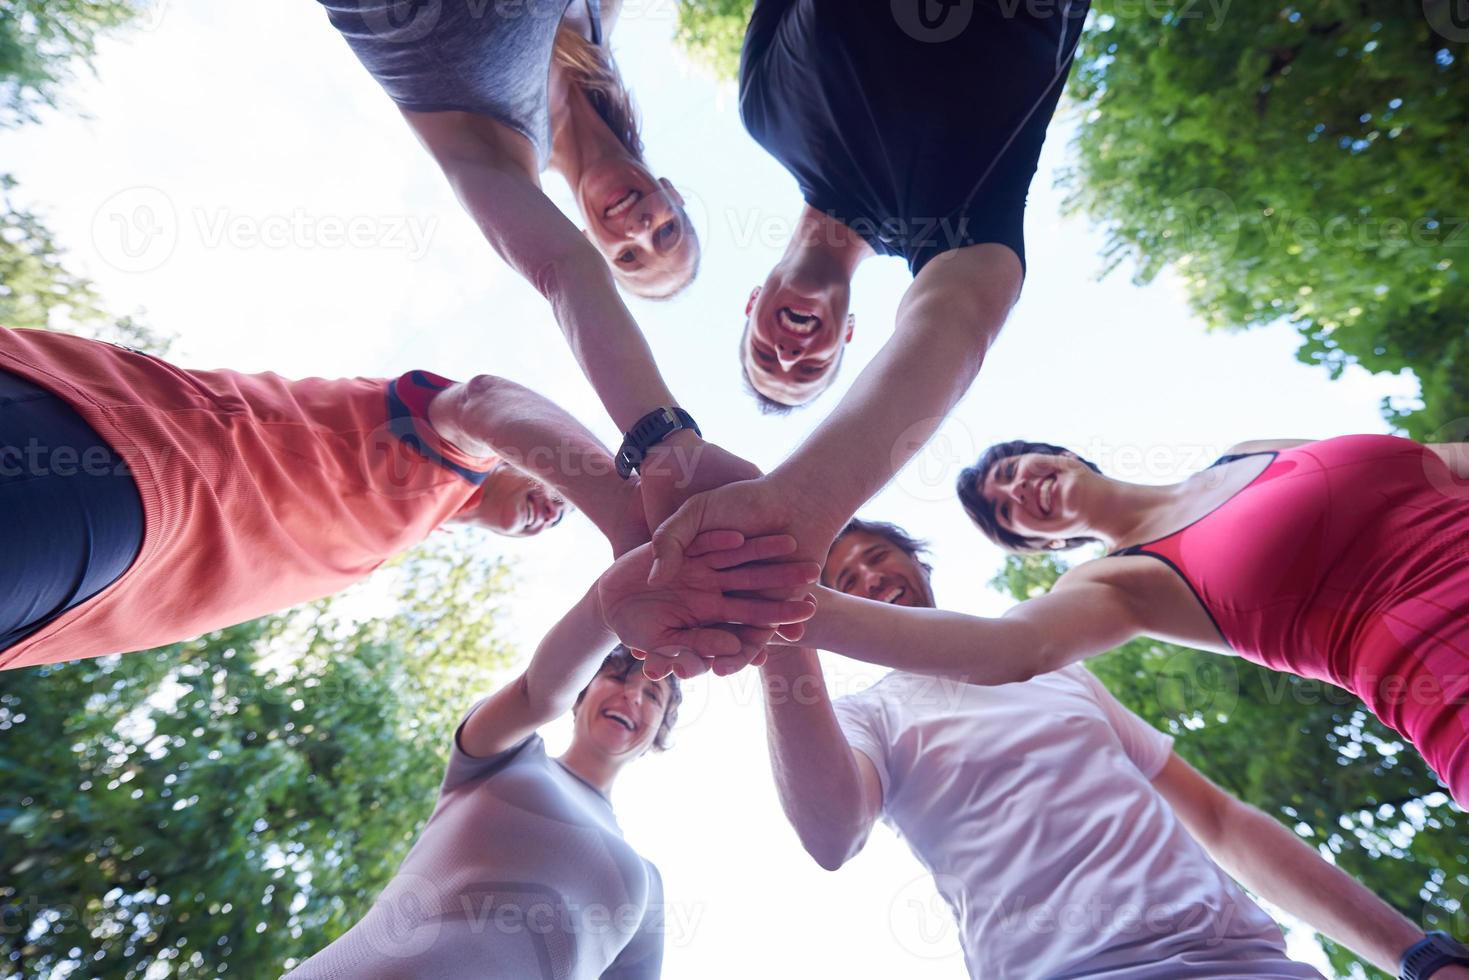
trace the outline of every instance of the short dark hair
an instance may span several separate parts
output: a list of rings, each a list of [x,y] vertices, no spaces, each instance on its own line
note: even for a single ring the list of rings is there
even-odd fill
[[[745,358],[746,339],[751,325],[751,317],[748,315],[739,339],[738,358],[746,391],[755,399],[762,415],[787,415],[798,409],[806,407],[812,403],[832,385],[844,359],[845,351],[845,343],[838,354],[837,358],[828,373],[825,386],[806,402],[795,404],[787,404],[771,398],[758,390],[751,376]]]
[[[1031,454],[1073,457],[1098,474],[1102,472],[1098,466],[1068,449],[1048,443],[1015,440],[990,446],[974,465],[964,469],[958,477],[957,490],[960,503],[973,522],[986,537],[1003,549],[1019,553],[1049,551],[1046,539],[1019,535],[1000,526],[994,506],[983,497],[980,488],[994,467],[1005,459]],[[1096,538],[1078,537],[1065,540],[1062,547],[1054,550],[1066,550],[1098,542]]]
[[[670,674],[666,679],[669,689],[669,694],[661,723],[651,746],[658,752],[669,749],[671,732],[676,723],[683,696],[680,681],[676,675]],[[625,645],[619,643],[608,654],[599,668],[596,676],[609,675],[620,681],[625,681],[630,674],[642,669],[642,662],[636,659]],[[589,683],[578,695],[572,711],[580,707],[590,687]]]
[[[854,532],[866,533],[883,539],[909,557],[923,570],[928,588],[930,601],[932,601],[932,566],[924,557],[929,551],[928,543],[911,535],[898,525],[889,522],[869,521],[853,517],[833,541],[832,549],[845,537]]]

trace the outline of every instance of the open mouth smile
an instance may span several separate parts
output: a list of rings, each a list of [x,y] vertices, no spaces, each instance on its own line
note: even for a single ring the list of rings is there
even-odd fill
[[[629,717],[619,712],[609,709],[605,709],[601,712],[601,716],[621,725],[626,728],[629,732],[636,732],[637,726],[635,722]]]
[[[778,319],[782,327],[791,333],[804,337],[808,337],[816,333],[821,323],[819,317],[812,313],[800,313],[788,307],[783,307],[778,313]]]
[[[627,213],[643,198],[643,194],[635,189],[630,189],[623,196],[607,207],[604,211],[604,219],[611,220],[622,216]]]
[[[1045,478],[1040,485],[1037,497],[1037,504],[1043,517],[1048,517],[1052,516],[1054,505],[1054,496],[1057,479],[1054,474]]]

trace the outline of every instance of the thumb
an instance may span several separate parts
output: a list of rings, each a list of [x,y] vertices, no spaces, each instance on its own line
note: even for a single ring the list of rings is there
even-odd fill
[[[702,518],[703,504],[701,499],[696,497],[686,502],[675,514],[664,521],[653,534],[651,541],[654,559],[648,578],[649,585],[663,585],[675,579],[681,570],[685,559],[685,553],[698,535]]]

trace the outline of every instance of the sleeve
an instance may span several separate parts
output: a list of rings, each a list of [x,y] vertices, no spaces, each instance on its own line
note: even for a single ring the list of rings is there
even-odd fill
[[[1078,666],[1067,669],[1086,685],[1116,734],[1127,756],[1144,776],[1150,781],[1156,778],[1166,764],[1172,752],[1175,738],[1158,730],[1121,704],[1101,682],[1086,667]]]
[[[544,757],[544,744],[539,735],[533,733],[524,740],[506,751],[484,758],[478,758],[470,755],[461,748],[460,737],[465,723],[484,702],[483,698],[473,706],[461,721],[454,734],[444,780],[439,791],[443,795],[468,783],[493,776],[518,759],[523,759],[538,753]]]
[[[871,761],[878,774],[881,785],[884,811],[890,796],[889,748],[891,744],[890,729],[884,703],[880,697],[869,691],[840,698],[833,705],[839,726],[851,747],[859,751]]]
[[[666,928],[665,897],[661,873],[651,861],[645,861],[649,876],[648,903],[637,933],[602,975],[600,980],[657,980],[661,976]]]

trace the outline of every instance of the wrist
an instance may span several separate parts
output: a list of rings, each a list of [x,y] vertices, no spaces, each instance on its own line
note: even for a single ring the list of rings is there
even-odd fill
[[[1438,980],[1448,980],[1455,977],[1469,965],[1469,948],[1457,942],[1444,932],[1434,931],[1428,933],[1419,941],[1404,951],[1400,963],[1400,976],[1405,980],[1427,980],[1432,977]]]
[[[671,406],[657,409],[640,418],[625,434],[615,458],[618,474],[624,479],[630,478],[634,472],[646,476],[645,467],[649,462],[665,458],[669,452],[682,453],[694,451],[702,441],[697,423],[687,412],[680,408]]]

